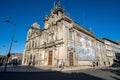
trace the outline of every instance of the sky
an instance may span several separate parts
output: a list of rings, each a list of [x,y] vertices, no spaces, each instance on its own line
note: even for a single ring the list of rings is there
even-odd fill
[[[11,51],[11,53],[23,53],[25,45],[27,35],[27,31],[30,26],[36,21],[40,24],[40,28],[43,29],[44,24],[44,20],[43,22],[46,13],[48,13],[49,14],[51,9],[53,9],[53,5],[54,1],[58,2],[59,0],[0,0],[0,55],[5,55],[7,54],[9,49],[12,36],[12,33],[15,26],[16,28],[15,35],[13,45]],[[89,30],[91,28],[95,35],[99,38],[107,38],[116,41],[120,41],[120,0],[60,0],[61,4],[63,9],[65,10],[66,14],[67,15],[73,19],[73,20]],[[6,19],[9,19],[12,23],[16,24],[15,25],[8,23],[5,22]]]

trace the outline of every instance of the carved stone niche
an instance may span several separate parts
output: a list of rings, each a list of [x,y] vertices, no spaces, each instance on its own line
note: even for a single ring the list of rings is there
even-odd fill
[[[73,28],[69,28],[69,31],[74,32]]]
[[[57,24],[55,20],[53,20],[52,25],[53,26]]]
[[[75,50],[76,49],[72,48],[68,50],[70,51],[68,52],[73,52],[74,54]]]

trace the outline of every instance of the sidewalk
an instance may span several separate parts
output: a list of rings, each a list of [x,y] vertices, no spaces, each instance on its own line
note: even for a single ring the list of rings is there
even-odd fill
[[[54,67],[48,66],[36,66],[34,67],[44,70],[59,71],[64,72],[68,71],[79,70],[90,69],[94,69],[107,68],[105,67],[97,67],[85,66],[72,66],[61,68]]]
[[[54,72],[58,71],[63,72],[74,71],[78,70],[91,69],[115,69],[117,68],[109,67],[97,67],[83,66],[73,66],[61,68],[54,67],[48,66],[33,66],[29,67],[29,66],[22,65],[20,66],[15,67],[9,66],[7,67],[7,71],[12,72],[51,72],[56,71]],[[4,70],[4,66],[1,66],[0,69],[0,71],[3,71]]]
[[[79,70],[86,69],[90,69],[94,67],[86,66],[76,66],[74,67],[66,67],[60,71],[62,71],[62,72],[66,71]]]
[[[74,66],[70,67],[58,68],[52,67],[48,67],[44,66],[46,67],[37,67],[44,70],[45,70],[49,69],[53,71],[59,71],[64,72],[69,71],[76,70],[89,69],[93,68],[94,67],[86,66]]]
[[[105,66],[107,67],[103,66],[105,67],[99,67],[101,66],[97,67],[85,66],[72,66],[70,67],[58,68],[51,68],[51,70],[56,71],[66,72],[68,71],[72,71],[76,70],[74,71],[78,70],[91,69],[118,69],[113,67],[109,67]]]

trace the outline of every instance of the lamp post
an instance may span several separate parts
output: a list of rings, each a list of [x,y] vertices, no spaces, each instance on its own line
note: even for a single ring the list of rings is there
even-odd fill
[[[6,72],[7,64],[8,60],[11,55],[10,54],[12,46],[14,39],[14,38],[16,27],[15,23],[14,23],[9,20],[5,20],[5,22],[10,23],[14,25],[14,29],[12,34],[12,38],[10,44],[9,50],[7,55],[6,64],[5,62],[4,72]]]

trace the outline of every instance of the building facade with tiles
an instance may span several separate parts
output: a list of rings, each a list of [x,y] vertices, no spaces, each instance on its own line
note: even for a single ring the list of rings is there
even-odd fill
[[[105,45],[104,47],[104,41],[96,37],[92,31],[90,30],[85,29],[85,28],[78,24],[76,22],[66,15],[65,11],[62,8],[60,4],[59,2],[57,5],[56,3],[53,10],[51,10],[50,15],[46,15],[44,21],[44,28],[42,29],[40,29],[40,25],[36,22],[32,24],[30,28],[28,30],[27,38],[23,55],[23,59],[22,64],[24,65],[28,65],[31,61],[33,65],[44,66],[50,66],[57,67],[62,65],[67,66],[71,66],[88,65],[92,65],[93,62],[98,62],[96,63],[100,66],[108,65],[109,61],[107,57]]]

